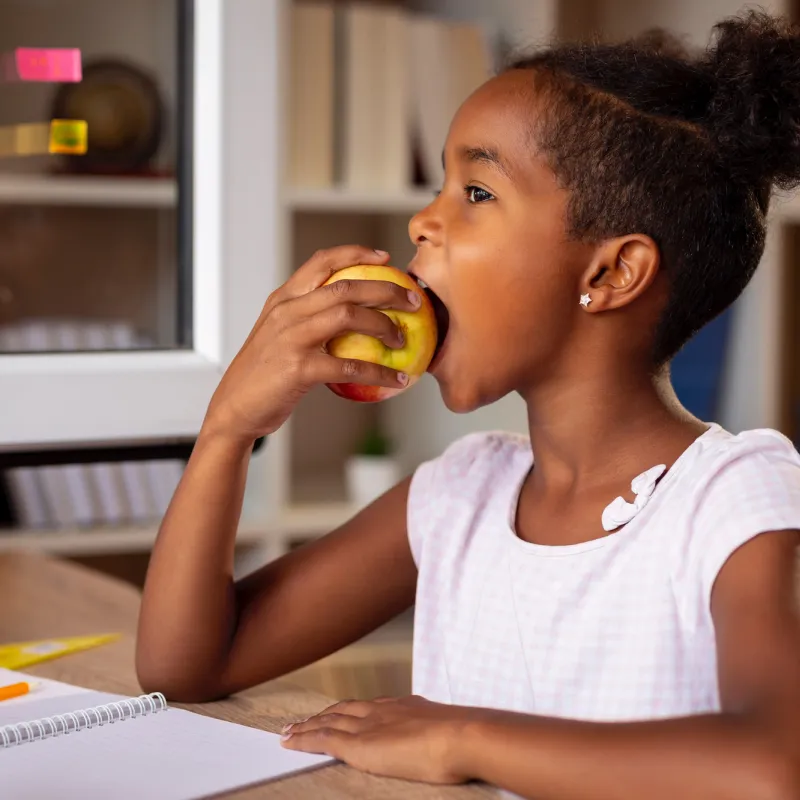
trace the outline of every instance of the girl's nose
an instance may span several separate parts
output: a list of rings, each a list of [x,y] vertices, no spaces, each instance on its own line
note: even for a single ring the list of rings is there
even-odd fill
[[[439,198],[435,199],[427,206],[412,217],[409,223],[409,235],[411,240],[414,245],[419,246],[426,242],[430,242],[434,244],[438,243],[441,237],[441,230],[442,228],[440,214],[437,208]]]

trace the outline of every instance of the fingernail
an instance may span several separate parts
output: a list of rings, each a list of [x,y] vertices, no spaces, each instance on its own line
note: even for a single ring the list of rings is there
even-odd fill
[[[414,290],[408,290],[408,298],[412,305],[417,306],[421,305],[421,298],[419,294]]]
[[[288,734],[282,734],[280,738],[282,740],[280,741],[285,741],[291,738],[292,734],[290,733]]]
[[[401,372],[397,374],[397,379],[400,384],[405,385],[408,383],[408,375],[405,373]]]
[[[386,251],[378,249],[374,249],[374,252],[380,256],[386,256],[390,254]]]
[[[292,724],[286,724],[282,729],[282,733],[287,733],[285,732],[289,731],[292,726]]]

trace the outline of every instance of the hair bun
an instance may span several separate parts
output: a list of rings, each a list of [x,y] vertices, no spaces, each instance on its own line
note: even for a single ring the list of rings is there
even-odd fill
[[[775,17],[760,11],[749,11],[744,14],[724,20],[715,26],[716,42],[702,57],[702,64],[712,77],[716,87],[709,104],[705,121],[733,178],[757,185],[773,184],[783,189],[790,189],[800,183],[800,30],[785,19]]]

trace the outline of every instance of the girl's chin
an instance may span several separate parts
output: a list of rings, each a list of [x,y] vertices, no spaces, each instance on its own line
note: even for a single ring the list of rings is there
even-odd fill
[[[474,385],[469,383],[469,376],[462,373],[454,375],[448,370],[442,369],[441,365],[433,376],[437,382],[442,400],[447,409],[452,412],[461,414],[471,412],[487,404],[481,401],[481,396]]]
[[[470,367],[475,368],[474,359],[466,359],[467,367],[459,366],[465,359],[460,359],[457,339],[450,330],[444,341],[437,351],[427,370],[437,381],[442,399],[449,411],[456,413],[468,413],[488,404],[482,401],[482,394],[476,385],[477,374],[470,372]]]
[[[457,391],[453,391],[453,387],[445,385],[440,382],[440,392],[444,405],[450,412],[458,414],[464,414],[472,412],[480,408],[483,404],[478,401],[473,397],[471,398],[467,395],[462,394]]]

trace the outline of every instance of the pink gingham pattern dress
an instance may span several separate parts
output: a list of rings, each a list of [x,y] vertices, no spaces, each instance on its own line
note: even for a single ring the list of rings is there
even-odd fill
[[[413,475],[408,506],[409,541],[419,572],[415,612],[413,692],[442,703],[498,708],[546,716],[602,721],[644,720],[716,711],[720,709],[714,629],[709,600],[716,575],[732,552],[752,537],[769,530],[800,528],[800,456],[787,438],[768,428],[733,434],[714,424],[683,453],[626,526],[598,540],[567,546],[545,546],[525,542],[515,535],[513,525],[518,494],[533,459],[528,438],[501,432],[470,434],[456,441],[441,456],[421,465]]]

